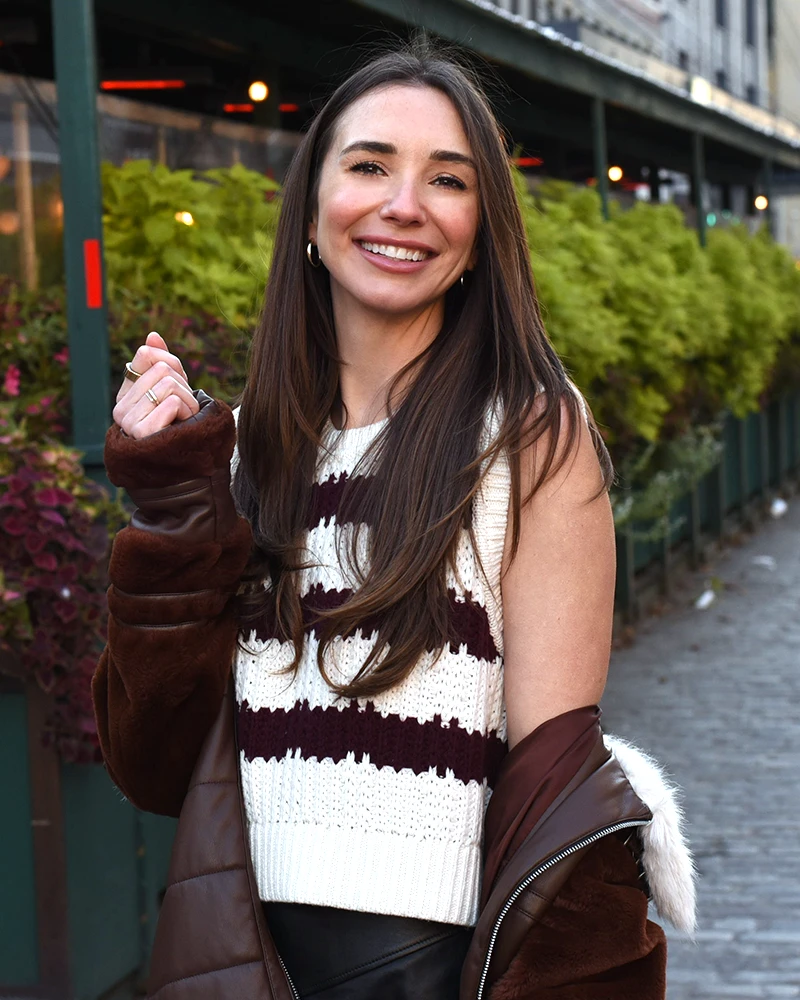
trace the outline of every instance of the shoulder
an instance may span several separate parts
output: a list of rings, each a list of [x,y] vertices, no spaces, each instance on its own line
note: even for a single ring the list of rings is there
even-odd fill
[[[521,519],[529,518],[554,501],[564,505],[588,503],[606,493],[611,477],[611,464],[582,393],[572,382],[567,381],[568,391],[563,392],[555,404],[542,392],[538,393],[523,431],[523,441],[519,453],[520,467]],[[544,419],[544,429],[536,430],[536,424]]]

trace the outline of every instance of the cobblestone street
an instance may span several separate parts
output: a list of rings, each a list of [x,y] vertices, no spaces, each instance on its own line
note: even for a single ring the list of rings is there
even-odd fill
[[[800,499],[794,497],[784,518],[764,524],[744,545],[717,556],[708,573],[692,574],[674,596],[672,609],[662,617],[645,620],[630,648],[615,651],[604,707],[606,728],[638,743],[661,759],[683,790],[689,833],[700,872],[700,925],[695,944],[671,933],[667,999],[800,997],[800,631]],[[692,606],[711,576],[723,584],[716,599],[705,612]]]

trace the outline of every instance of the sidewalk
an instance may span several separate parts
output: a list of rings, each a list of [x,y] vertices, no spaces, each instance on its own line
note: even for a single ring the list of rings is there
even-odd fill
[[[699,933],[694,944],[671,933],[667,1000],[800,997],[800,497],[794,497],[784,518],[766,524],[742,546],[720,555],[708,574],[694,574],[674,597],[674,611],[642,623],[631,648],[615,651],[603,706],[605,729],[631,739],[660,758],[683,789],[689,834],[700,873]],[[695,610],[693,600],[704,590],[708,576],[715,576],[725,585],[707,611]]]

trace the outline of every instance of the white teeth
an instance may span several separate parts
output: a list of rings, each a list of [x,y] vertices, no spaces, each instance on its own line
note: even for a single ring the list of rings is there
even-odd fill
[[[419,261],[426,259],[429,255],[426,251],[414,250],[400,246],[369,243],[363,241],[359,244],[370,252],[388,257],[393,259]]]

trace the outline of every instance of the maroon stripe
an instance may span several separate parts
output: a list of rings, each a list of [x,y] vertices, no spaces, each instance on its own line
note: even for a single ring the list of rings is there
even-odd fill
[[[430,723],[396,715],[382,716],[371,701],[361,708],[356,701],[349,701],[344,708],[311,708],[307,701],[295,704],[291,709],[252,709],[245,700],[238,708],[237,726],[239,745],[248,762],[258,758],[281,760],[289,753],[298,754],[304,759],[331,760],[336,764],[352,753],[359,763],[367,757],[378,768],[389,767],[396,771],[408,769],[419,775],[434,769],[439,777],[445,777],[449,771],[461,782],[486,780],[491,788],[507,749],[506,745],[493,731],[485,736],[478,732],[468,732],[454,719],[445,724],[438,714]]]
[[[374,481],[373,477],[358,475],[351,480],[346,472],[336,477],[332,475],[324,482],[312,484],[311,491],[310,511],[307,526],[308,530],[312,530],[322,522],[326,523],[336,514],[338,524],[352,523],[353,519],[342,506],[345,489],[349,484],[347,509],[352,509],[353,505],[361,506]]]
[[[448,616],[450,649],[457,653],[463,645],[469,654],[479,659],[494,660],[499,656],[492,635],[486,610],[467,593],[464,600],[457,600],[455,591],[448,590]],[[307,633],[313,632],[320,611],[333,610],[343,605],[352,595],[352,590],[326,590],[318,583],[301,600],[304,626]],[[264,641],[278,637],[274,612],[272,607],[254,627],[257,639]],[[365,620],[361,629],[363,636],[372,635],[379,626],[379,615]]]

